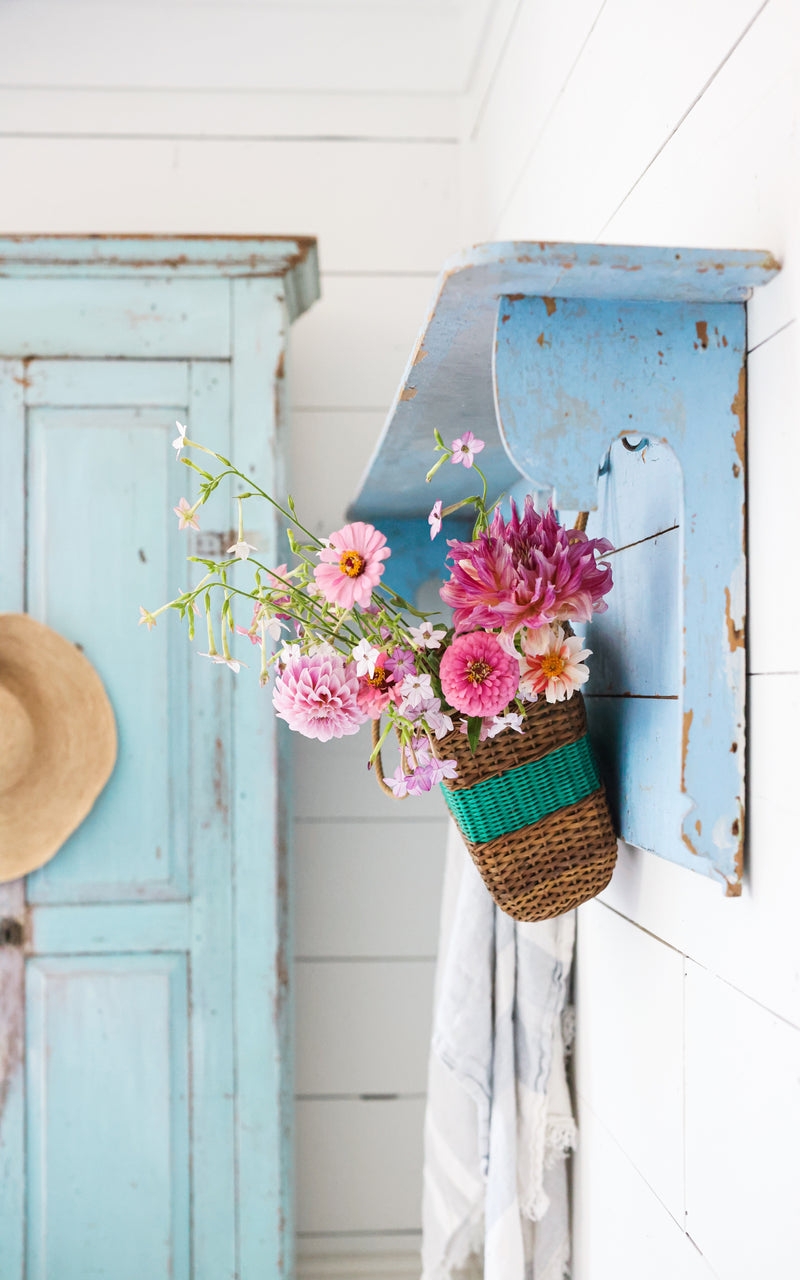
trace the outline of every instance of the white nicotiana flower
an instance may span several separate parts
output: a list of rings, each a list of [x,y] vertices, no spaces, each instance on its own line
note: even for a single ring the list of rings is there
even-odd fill
[[[424,701],[433,697],[433,692],[430,675],[426,674],[406,675],[401,685],[401,693],[405,706],[409,708],[419,707]]]
[[[232,554],[237,558],[241,560],[247,560],[251,551],[255,551],[256,547],[241,539],[227,549],[227,554]]]
[[[176,426],[179,432],[178,436],[172,443],[172,447],[176,449],[176,461],[180,458],[182,449],[186,446],[186,436],[188,427],[176,420]]]
[[[521,714],[509,711],[493,717],[490,725],[488,729],[488,735],[491,739],[507,729],[511,729],[519,733],[523,733],[523,722],[524,718]]]
[[[425,621],[418,627],[410,627],[409,632],[415,647],[434,650],[439,648],[446,634],[446,628],[435,628],[431,621]]]
[[[375,668],[380,656],[380,651],[372,645],[368,639],[364,638],[352,650],[351,657],[356,663],[356,675],[361,676],[367,675],[371,678],[374,674]]]

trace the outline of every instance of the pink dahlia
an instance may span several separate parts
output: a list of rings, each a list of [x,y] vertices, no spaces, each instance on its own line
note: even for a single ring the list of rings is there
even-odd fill
[[[358,682],[353,664],[346,667],[341,657],[334,652],[321,652],[314,655],[303,655],[297,646],[286,651],[286,661],[277,679],[273,693],[273,703],[278,717],[286,721],[290,728],[308,737],[324,741],[354,734],[366,718],[359,705],[357,694]]]
[[[373,590],[384,571],[383,561],[391,554],[386,544],[386,537],[371,525],[360,522],[355,522],[330,535],[327,546],[318,553],[321,564],[315,568],[314,574],[317,585],[328,602],[349,609],[356,603],[363,608],[369,606]]]
[[[516,692],[519,684],[519,663],[503,650],[495,636],[482,630],[456,637],[442,657],[439,672],[443,692],[449,704],[467,716],[493,716],[499,714],[508,704]]]
[[[588,621],[594,612],[604,612],[608,606],[603,598],[613,586],[611,567],[595,558],[613,549],[607,539],[590,539],[578,529],[567,530],[559,524],[550,505],[545,513],[537,513],[530,496],[526,498],[522,520],[512,499],[512,516],[507,525],[498,510],[490,527],[473,542],[450,541],[448,558],[453,560],[450,580],[441,587],[441,598],[454,609],[454,625],[458,632],[477,626],[501,628],[511,636],[522,627],[535,628],[561,620]]]
[[[570,699],[576,689],[580,688],[589,678],[589,670],[582,660],[590,655],[592,651],[582,648],[583,640],[573,636],[567,637],[560,626],[523,630],[521,638],[523,653],[519,660],[520,670],[520,688],[527,697],[534,699],[543,692],[547,701],[553,703]]]

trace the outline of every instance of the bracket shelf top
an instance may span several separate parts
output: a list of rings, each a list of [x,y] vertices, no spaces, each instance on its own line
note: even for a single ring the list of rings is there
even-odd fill
[[[349,513],[351,518],[369,519],[425,516],[432,500],[423,478],[433,460],[433,429],[439,427],[446,441],[469,430],[487,442],[480,464],[487,477],[491,496],[511,487],[521,474],[505,451],[496,420],[492,359],[501,297],[577,298],[632,302],[745,302],[755,287],[767,283],[781,268],[771,253],[765,251],[613,246],[535,242],[500,242],[474,246],[447,260],[437,282],[433,303],[410,356],[381,437]],[[437,473],[437,495],[447,504],[463,496],[463,477],[448,467]]]

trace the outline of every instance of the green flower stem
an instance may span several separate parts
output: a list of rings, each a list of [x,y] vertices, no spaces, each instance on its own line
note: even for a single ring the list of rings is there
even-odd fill
[[[377,757],[393,726],[391,720],[389,720],[370,756],[369,760],[369,764],[371,767]]]
[[[209,653],[212,657],[217,655],[213,626],[211,619],[211,605],[210,590],[207,590],[205,596],[205,607],[207,626],[209,649]]]

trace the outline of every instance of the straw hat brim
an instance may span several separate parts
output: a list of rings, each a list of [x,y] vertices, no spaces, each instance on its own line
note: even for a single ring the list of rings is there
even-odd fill
[[[0,883],[19,878],[47,863],[86,817],[111,774],[116,759],[117,741],[114,715],[100,677],[86,657],[70,641],[26,614],[0,614]]]

